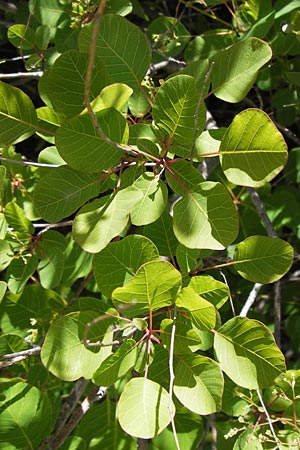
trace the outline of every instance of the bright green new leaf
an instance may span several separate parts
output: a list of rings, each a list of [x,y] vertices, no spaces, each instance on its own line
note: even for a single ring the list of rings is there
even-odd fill
[[[73,229],[73,236],[75,241],[85,250],[91,253],[97,253],[104,249],[114,237],[118,236],[125,229],[129,222],[130,213],[133,207],[141,198],[141,192],[133,187],[129,187],[118,192],[114,195],[110,196],[105,196],[90,203],[82,207],[77,214],[74,220]]]
[[[119,163],[123,152],[98,134],[93,125],[89,115],[82,115],[64,121],[61,127],[56,134],[56,145],[59,152],[63,158],[73,169],[88,172],[99,172],[110,168]],[[126,144],[128,139],[128,125],[121,113],[112,108],[98,111],[96,115],[99,125],[106,136],[114,142],[121,144]]]
[[[150,439],[157,435],[168,426],[171,420],[171,410],[173,415],[175,412],[175,408],[173,404],[170,400],[168,392],[158,384],[148,379],[139,377],[131,379],[126,385],[121,395],[117,408],[117,417],[123,430],[130,435],[145,439]]]
[[[18,48],[25,50],[36,48],[35,38],[36,39],[34,30],[27,25],[18,24],[10,26],[7,33],[7,37],[11,44]]]
[[[160,255],[165,256],[174,256],[176,252],[176,248],[178,243],[173,231],[173,224],[172,219],[168,211],[166,209],[158,220],[153,223],[146,225],[143,229],[143,234],[151,240],[155,244],[158,249]]]
[[[100,27],[96,41],[96,55],[103,60],[108,73],[113,83],[125,83],[134,90],[141,89],[140,83],[147,71],[151,61],[151,53],[149,44],[144,34],[138,27],[121,16],[110,14],[106,14],[101,19]],[[92,26],[85,26],[82,30],[79,37],[79,45],[80,51],[89,53],[91,40]]]
[[[84,108],[84,94],[86,73],[88,65],[89,57],[88,53],[81,53],[75,50],[71,50],[62,54],[55,62],[50,73],[47,77],[47,95],[55,111],[63,113],[69,116],[74,116],[80,113]],[[91,101],[97,96],[105,85],[109,83],[109,78],[102,61],[96,57],[94,63],[90,90],[89,92]]]
[[[7,270],[6,276],[7,278],[7,284],[10,291],[15,294],[22,292],[29,278],[33,275],[37,268],[38,260],[35,255],[28,255],[25,260],[22,258],[14,259],[10,264]]]
[[[201,276],[192,277],[190,281],[188,286],[194,290],[198,294],[202,297],[207,300],[211,303],[218,309],[226,302],[229,296],[229,289],[227,285],[218,280],[216,280],[212,277],[203,275]]]
[[[156,221],[160,217],[164,210],[167,202],[168,196],[167,188],[163,181],[160,180],[159,176],[155,176],[152,172],[147,171],[143,174],[133,183],[133,187],[137,188],[142,194],[142,198],[133,208],[131,212],[131,222],[137,226],[146,225]]]
[[[137,273],[125,286],[117,288],[113,291],[112,297],[115,305],[123,305],[126,310],[126,314],[132,317],[143,314],[147,314],[151,310],[156,310],[173,304],[180,288],[181,284],[181,275],[171,264],[165,261],[154,261],[143,264],[140,268]]]
[[[153,107],[153,116],[156,126],[169,138],[172,145],[176,146],[176,152],[181,156],[187,156],[191,153],[193,142],[203,129],[205,122],[205,109],[201,103],[200,109],[198,104],[201,99],[201,93],[196,89],[194,78],[188,75],[181,75],[179,74],[169,79],[161,86],[156,95]],[[197,120],[195,122],[195,114],[198,114]]]
[[[201,345],[201,340],[199,335],[196,330],[192,327],[191,323],[184,318],[178,314],[176,321],[175,335],[174,342],[174,354],[178,354],[189,353],[189,351],[195,352],[200,349]],[[160,338],[164,345],[170,350],[170,345],[172,333],[173,321],[172,319],[163,319],[160,324]]]
[[[260,389],[271,385],[277,376],[285,370],[285,363],[284,356],[276,345],[274,338],[271,332],[265,325],[258,321],[251,319],[239,317],[235,317],[228,321],[215,332],[214,349],[222,370],[238,385],[250,389]]]
[[[235,103],[240,101],[245,97],[255,81],[258,71],[271,59],[272,53],[271,47],[263,41],[257,38],[250,38],[233,45],[227,49],[217,54],[214,58],[215,62],[211,76],[212,86],[212,90],[215,96],[225,101]]]
[[[288,271],[293,263],[294,251],[290,244],[278,238],[270,238],[266,236],[251,236],[236,246],[233,259],[234,259],[235,268],[241,276],[251,281],[261,283],[272,283],[283,277]]]
[[[54,143],[54,136],[56,132],[59,128],[64,118],[63,114],[55,112],[50,107],[44,106],[46,107],[41,107],[36,110],[37,115],[38,119],[38,126],[43,129],[38,131],[37,130],[36,134],[41,137],[48,142],[52,144]]]
[[[196,186],[179,200],[174,206],[174,222],[173,226],[175,235],[179,241],[188,248],[220,250],[223,249],[235,239],[238,229],[238,222],[236,210],[231,198],[226,189],[222,184],[213,182],[204,182]]]
[[[18,231],[28,233],[34,233],[34,228],[32,224],[28,218],[25,215],[23,210],[16,202],[12,201],[8,203],[7,203],[5,207],[5,217],[8,223],[13,229],[14,231]]]
[[[100,110],[108,108],[113,108],[121,112],[125,109],[131,95],[133,91],[130,87],[123,83],[115,83],[104,87],[99,94],[91,103],[94,112],[100,111]],[[83,113],[87,111],[84,109]]]
[[[47,436],[53,426],[54,416],[52,416],[52,406],[46,394],[35,387],[23,382],[18,382],[8,387],[2,384],[0,403],[1,412],[0,415],[0,449],[33,449],[38,448],[43,438]]]
[[[200,296],[190,287],[184,287],[181,291],[179,295],[176,300],[176,305],[178,309],[187,313],[193,323],[201,330],[207,331],[213,329],[216,323],[216,312],[215,308],[211,303]]]
[[[126,237],[120,241],[111,243],[99,253],[94,256],[93,261],[93,270],[96,281],[100,290],[105,296],[110,297],[114,289],[125,284],[130,278],[134,276],[141,265],[149,261],[155,260],[159,258],[158,250],[153,243],[145,237],[135,234]]]
[[[41,356],[42,362],[47,369],[56,376],[67,381],[74,381],[81,377],[90,379],[101,363],[107,355],[103,351],[103,348],[106,352],[110,347],[99,347],[95,353],[95,346],[92,351],[83,344],[82,340],[84,330],[88,322],[97,317],[97,313],[93,312],[93,317],[90,313],[85,323],[80,321],[83,316],[78,313],[73,313],[59,318],[52,324],[47,334],[42,347]],[[109,330],[101,342],[106,343],[112,342],[113,338],[113,333]]]
[[[45,175],[40,178],[34,193],[34,205],[39,215],[44,219],[50,222],[57,222],[66,217],[68,217],[78,209],[88,200],[98,195],[101,189],[101,176],[98,174],[88,174],[76,171],[67,166],[50,169]]]
[[[175,374],[174,387],[174,394],[182,404],[190,410],[198,414],[205,415],[213,413],[220,409],[224,383],[223,376],[218,364],[210,358],[199,355],[189,354],[185,354],[175,359],[174,370]]]
[[[132,369],[135,363],[137,351],[136,342],[131,339],[127,339],[116,351],[116,352],[109,356],[102,362],[100,366],[96,371],[93,376],[93,382],[100,386],[112,386],[116,381],[124,376],[128,371]]]
[[[19,89],[8,84],[0,81],[0,146],[3,147],[18,143],[28,138],[35,132],[37,124],[37,118],[35,109],[32,102],[28,96]]]
[[[261,186],[272,180],[284,167],[287,157],[287,146],[281,134],[277,129],[269,117],[264,112],[257,109],[247,109],[236,115],[231,124],[225,133],[220,146],[220,159],[222,170],[229,181],[237,185],[257,187]]]

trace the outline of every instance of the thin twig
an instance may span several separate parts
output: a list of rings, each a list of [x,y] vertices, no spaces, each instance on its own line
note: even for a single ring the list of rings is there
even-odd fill
[[[75,292],[73,296],[68,303],[69,306],[73,304],[78,298],[82,292],[85,288],[88,283],[91,279],[93,275],[93,271],[91,271],[83,280],[80,285],[76,292]]]
[[[173,403],[172,399],[173,397],[173,390],[175,377],[174,370],[174,351],[175,339],[176,327],[177,313],[177,309],[174,305],[173,316],[173,321],[170,339],[169,372],[170,377],[169,388],[169,402],[168,406],[170,412],[171,424],[173,432],[173,436],[175,441],[176,449],[180,450],[180,445],[178,439],[174,418]]]
[[[273,450],[280,449],[280,442],[275,432],[272,421],[269,414],[262,397],[259,389],[256,390],[260,402],[266,416],[269,426],[271,432],[274,438],[277,445],[276,446]]]
[[[8,73],[0,73],[0,79],[24,78],[29,78],[40,77],[42,76],[44,72],[42,71],[33,71],[31,72],[26,72]]]
[[[35,347],[29,349],[16,352],[9,354],[0,355],[0,360],[4,360],[4,362],[1,362],[0,365],[1,368],[7,367],[24,360],[32,356],[39,354],[41,350],[41,346],[33,346]]]
[[[266,211],[262,201],[261,200],[259,195],[255,189],[251,187],[248,187],[248,191],[252,201],[257,211],[260,218],[266,229],[268,236],[273,238],[277,237],[277,235],[276,231],[275,231]]]
[[[280,280],[275,283],[274,288],[274,334],[276,342],[279,347],[281,346],[281,320],[282,316],[281,309],[281,280]]]
[[[255,283],[251,291],[250,292],[248,297],[239,315],[241,316],[239,317],[246,317],[250,309],[254,303],[260,290],[263,285],[259,283]]]
[[[0,156],[0,161],[7,162],[7,163],[16,164],[24,166],[41,167],[52,168],[56,168],[61,166],[62,165],[44,163],[32,162],[34,161],[19,160],[11,159]]]

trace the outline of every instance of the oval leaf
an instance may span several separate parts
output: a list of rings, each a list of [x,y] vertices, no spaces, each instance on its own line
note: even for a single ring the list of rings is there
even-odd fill
[[[174,232],[180,243],[189,248],[219,250],[223,249],[235,239],[238,229],[238,223],[237,214],[232,200],[224,186],[219,183],[211,182],[204,182],[196,186],[178,201],[174,207]]]
[[[175,413],[175,408],[172,402],[171,406],[168,392],[157,383],[145,378],[132,378],[126,385],[120,397],[117,409],[117,416],[120,424],[124,431],[130,435],[145,439],[150,439],[157,435],[168,426],[171,420],[171,415],[170,408]]]
[[[247,109],[236,115],[226,132],[222,140],[220,148],[220,159],[222,170],[229,181],[235,184],[245,186],[259,187],[272,180],[283,168],[287,158],[287,147],[281,134],[267,115],[262,111],[255,109]]]
[[[222,369],[237,385],[250,389],[260,389],[271,385],[277,376],[285,370],[285,363],[284,356],[276,345],[272,334],[268,328],[260,322],[252,319],[239,317],[235,317],[223,325],[215,332],[214,349]]]
[[[276,281],[285,275],[292,265],[294,253],[293,248],[286,242],[278,238],[271,238],[264,236],[251,236],[236,246],[233,259],[235,264],[235,268],[241,276],[251,281],[261,283],[271,283]]]

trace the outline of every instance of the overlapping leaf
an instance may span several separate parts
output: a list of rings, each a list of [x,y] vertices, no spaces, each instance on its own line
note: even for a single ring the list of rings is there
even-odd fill
[[[100,57],[104,62],[108,73],[112,81],[126,84],[135,90],[140,88],[140,82],[146,73],[151,61],[151,53],[149,44],[145,36],[138,27],[121,16],[111,14],[107,14],[102,17],[99,31],[97,35],[96,44],[96,56]],[[82,29],[79,38],[79,49],[84,52],[89,52],[91,39],[92,27],[88,25]]]
[[[101,182],[101,177],[97,174],[86,174],[72,169],[67,166],[54,168],[49,171],[39,180],[37,187],[34,193],[34,205],[39,215],[44,219],[50,222],[56,222],[64,218],[69,216],[82,206],[88,200],[94,197],[100,192]]]
[[[144,314],[152,310],[156,310],[173,304],[178,293],[181,283],[181,275],[171,264],[165,261],[154,261],[143,264],[137,273],[125,286],[117,288],[113,291],[112,297],[115,305],[123,304],[126,309],[126,315],[134,316]]]
[[[209,302],[200,296],[190,287],[184,287],[178,296],[176,300],[176,304],[179,310],[186,312],[189,317],[194,324],[201,330],[206,331],[210,330],[215,327],[216,321],[216,311],[214,306]]]
[[[239,317],[234,317],[217,330],[215,334],[214,348],[222,369],[237,385],[250,389],[259,389],[264,388],[272,384],[274,380],[285,368],[284,356],[276,345],[273,337],[269,329],[260,322],[251,319]]]
[[[140,266],[145,263],[152,260],[158,259],[159,255],[157,249],[151,241],[142,236],[134,234],[126,237],[120,241],[111,243],[99,253],[94,256],[93,261],[93,265],[94,275],[99,288],[104,295],[110,297],[115,288],[124,284],[133,276],[134,276]]]
[[[35,132],[37,124],[37,115],[33,104],[29,97],[19,89],[8,84],[0,81],[0,146],[3,147],[18,143],[24,140],[30,136]]]
[[[146,439],[152,438],[168,426],[171,420],[171,410],[173,415],[176,412],[173,403],[170,404],[170,399],[167,391],[158,384],[146,378],[132,378],[126,385],[120,397],[117,409],[117,416],[120,424],[124,431],[130,435]]]
[[[270,181],[283,169],[287,156],[287,149],[286,144],[281,134],[267,115],[262,111],[255,109],[247,109],[236,115],[231,124],[225,133],[220,146],[220,160],[222,169],[229,181],[235,184],[245,186],[259,187]]]
[[[189,248],[218,250],[223,249],[235,239],[238,229],[238,223],[237,214],[233,203],[229,195],[224,186],[219,183],[209,182],[203,182],[184,195],[174,206],[174,232],[179,242]]]
[[[239,274],[248,280],[261,283],[271,283],[276,281],[287,273],[293,262],[294,250],[288,243],[278,238],[271,238],[264,236],[251,236],[236,246],[234,257],[235,267]]]
[[[111,143],[101,137],[96,131],[88,115],[83,115],[64,121],[61,127],[56,134],[56,145],[59,152],[65,161],[75,170],[89,172],[100,172],[103,170],[109,169],[118,163],[123,153]],[[128,139],[128,126],[126,120],[119,112],[112,108],[99,111],[96,114],[99,124],[105,135],[114,142],[121,144],[126,144]]]

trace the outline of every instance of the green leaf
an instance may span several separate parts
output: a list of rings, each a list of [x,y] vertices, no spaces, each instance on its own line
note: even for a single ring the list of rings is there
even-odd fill
[[[174,370],[175,374],[174,387],[174,394],[182,404],[190,410],[198,414],[205,415],[213,413],[220,409],[224,383],[222,373],[217,363],[211,359],[200,355],[189,354],[185,354],[175,359]]]
[[[63,114],[55,112],[51,108],[47,107],[41,107],[36,110],[37,115],[38,119],[38,126],[43,129],[38,131],[37,130],[36,134],[41,137],[48,142],[54,144],[54,134],[59,128],[64,118]]]
[[[169,138],[172,145],[176,146],[176,153],[181,156],[187,156],[191,153],[193,141],[202,130],[205,124],[205,109],[202,105],[198,114],[197,121],[195,125],[195,115],[197,112],[197,107],[201,93],[196,89],[194,78],[188,75],[176,75],[168,80],[161,86],[156,95],[153,107],[153,116],[156,126]]]
[[[231,124],[225,133],[220,146],[220,159],[222,170],[229,181],[235,184],[245,186],[259,187],[272,180],[283,168],[287,158],[287,147],[281,134],[267,115],[262,111],[255,109],[247,109],[236,115]]]
[[[158,249],[160,255],[165,256],[169,256],[171,257],[175,255],[178,242],[174,234],[173,229],[173,224],[172,219],[170,215],[166,209],[158,220],[153,223],[146,225],[143,229],[143,234],[151,240],[155,244]]]
[[[214,279],[213,277],[203,275],[201,276],[192,277],[189,283],[188,287],[192,288],[195,292],[205,299],[211,303],[218,309],[226,302],[229,296],[229,289],[226,284]]]
[[[92,255],[82,250],[72,238],[70,234],[66,239],[67,243],[67,247],[64,253],[65,258],[64,271],[62,278],[62,282],[64,286],[70,286],[76,282],[78,278],[86,277],[92,269]]]
[[[7,275],[6,273],[8,287],[11,292],[16,294],[21,292],[24,288],[29,278],[33,275],[37,268],[38,264],[38,260],[35,255],[29,255],[25,260],[22,258],[16,259],[12,261],[7,270]]]
[[[262,40],[255,38],[250,38],[237,43],[222,52],[218,53],[214,58],[215,62],[211,76],[212,86],[212,90],[215,96],[225,101],[235,103],[240,101],[245,97],[255,81],[258,71],[271,59],[272,51],[270,46]]]
[[[57,286],[60,282],[63,274],[64,264],[64,247],[62,249],[59,241],[59,237],[62,237],[60,233],[50,230],[42,235],[42,240],[38,244],[38,248],[40,255],[41,260],[40,261],[37,269],[38,269],[41,285],[46,289],[51,289]]]
[[[186,160],[174,160],[176,161],[168,166],[171,171],[166,171],[166,177],[168,184],[175,193],[181,196],[186,194],[187,190],[193,190],[194,187],[205,181],[203,177],[197,169]]]
[[[37,124],[37,118],[35,109],[32,102],[28,96],[19,89],[8,84],[0,81],[0,146],[8,146],[23,141],[32,135],[35,131]]]
[[[20,24],[16,24],[9,27],[7,34],[7,37],[11,44],[18,48],[22,48],[23,50],[27,50],[32,49],[37,47],[35,42],[36,38],[35,33],[32,28],[27,25]]]
[[[189,248],[219,250],[223,249],[235,239],[238,229],[238,225],[237,214],[233,203],[225,187],[219,183],[211,182],[203,182],[184,195],[174,206],[174,233],[180,243]]]
[[[87,174],[76,171],[66,166],[50,169],[44,176],[42,176],[37,184],[34,194],[34,206],[38,214],[44,219],[50,222],[57,222],[66,217],[68,217],[77,210],[88,200],[98,195],[101,189],[101,176],[98,174]]]
[[[195,352],[200,349],[201,345],[201,340],[199,335],[197,332],[187,320],[178,315],[176,320],[176,324],[174,344],[174,354],[178,354],[189,353],[189,351]],[[160,338],[165,346],[166,346],[170,352],[170,345],[172,333],[173,321],[172,319],[163,319],[160,324]]]
[[[252,281],[264,284],[265,283],[271,283],[276,281],[283,277],[289,270],[293,262],[294,252],[293,248],[286,242],[278,238],[271,238],[264,236],[252,236],[237,245],[234,254],[234,260],[235,268],[242,277]]]
[[[183,311],[187,313],[193,323],[201,330],[207,331],[213,329],[216,323],[216,311],[214,306],[208,301],[201,297],[190,287],[184,287],[180,293],[176,300],[176,305],[178,309]]]
[[[5,217],[9,225],[16,231],[28,233],[34,233],[34,228],[32,224],[29,219],[27,219],[25,215],[23,210],[19,207],[15,201],[10,201],[12,202],[7,203],[5,207]]]
[[[214,349],[222,370],[238,385],[250,389],[260,389],[271,385],[277,376],[285,370],[285,365],[284,356],[276,345],[272,334],[268,328],[260,322],[251,319],[239,317],[235,317],[228,321],[215,332]]]
[[[29,0],[29,11],[39,23],[47,25],[51,27],[56,27],[63,19],[68,17],[64,13],[65,6],[58,0]]]
[[[43,438],[47,436],[53,426],[54,418],[51,405],[45,393],[34,387],[23,382],[19,382],[8,387],[2,384],[0,403],[1,412],[0,417],[0,445],[2,449],[31,449],[38,448]]]
[[[98,135],[88,115],[83,115],[64,121],[61,127],[56,134],[56,145],[59,152],[65,161],[75,170],[89,172],[99,172],[110,168],[119,163],[122,155],[121,151]],[[123,144],[127,144],[128,134],[128,125],[125,118],[115,109],[109,108],[96,113],[99,124],[106,136],[116,143]]]
[[[93,374],[107,355],[105,353],[109,347],[102,347],[97,348],[97,352],[92,351],[83,345],[81,337],[88,322],[97,317],[97,313],[95,312],[86,316],[84,321],[84,314],[72,313],[58,319],[52,324],[47,334],[42,347],[41,356],[42,362],[47,369],[56,376],[66,381],[74,381],[81,377],[89,379],[92,378]],[[101,342],[108,343],[113,340],[113,335],[110,330]],[[106,327],[109,330],[107,322],[102,321],[101,326],[101,330]]]
[[[96,371],[93,376],[93,382],[100,386],[112,386],[116,381],[124,376],[128,371],[132,369],[135,363],[137,351],[136,342],[131,339],[127,339],[116,351],[116,352],[109,356],[101,363],[99,368]]]
[[[112,296],[115,305],[125,304],[126,310],[126,315],[133,317],[143,314],[147,314],[151,310],[153,311],[173,304],[180,288],[181,282],[181,275],[171,264],[165,261],[153,261],[142,265],[135,276],[131,278],[125,286],[117,288],[113,291]]]
[[[68,116],[74,116],[80,113],[84,108],[84,93],[86,73],[88,65],[89,55],[75,50],[71,50],[62,54],[55,62],[50,73],[47,77],[47,95],[55,111],[62,113]],[[90,89],[89,93],[92,101],[100,92],[103,87],[110,81],[102,61],[96,57],[94,63]]]
[[[125,16],[131,13],[133,8],[132,2],[128,0],[110,0],[106,5],[105,10],[105,14],[113,13],[118,15]]]
[[[108,108],[113,108],[121,112],[125,109],[128,103],[130,97],[133,91],[130,87],[125,84],[121,83],[115,83],[104,87],[101,91],[99,95],[92,101],[91,106],[95,112]]]
[[[167,391],[158,384],[146,378],[132,378],[126,385],[120,397],[117,409],[117,416],[120,424],[124,431],[130,435],[145,439],[150,439],[157,435],[168,426],[171,420],[171,410],[174,415],[175,408],[169,397]]]
[[[259,438],[255,435],[253,430],[247,430],[240,435],[234,445],[233,450],[263,450],[263,447],[261,443]]]
[[[82,207],[75,217],[73,227],[73,236],[75,241],[85,250],[92,253],[97,253],[104,249],[114,237],[118,236],[125,229],[129,222],[130,213],[133,207],[141,198],[141,192],[133,187],[129,187],[120,191],[116,194],[111,196],[105,196],[90,203]]]
[[[155,176],[152,172],[146,172],[139,177],[133,184],[133,187],[137,188],[142,194],[142,198],[133,208],[131,212],[131,222],[137,226],[146,225],[156,221],[160,217],[164,210],[167,202],[168,194],[166,186],[160,179],[159,176]]]
[[[120,241],[111,243],[99,253],[94,256],[93,261],[93,269],[95,278],[100,290],[105,296],[110,297],[114,289],[125,284],[130,278],[134,276],[141,265],[149,261],[155,260],[159,258],[158,250],[151,241],[144,237],[134,234],[126,237]]]
[[[96,55],[102,59],[109,75],[113,83],[124,83],[131,87],[133,90],[140,89],[140,83],[147,71],[151,61],[151,53],[149,44],[144,34],[137,26],[120,16],[110,14],[106,14],[101,19],[100,27],[96,41]],[[82,52],[89,52],[91,39],[92,26],[85,26],[81,32],[79,38],[79,47]]]

